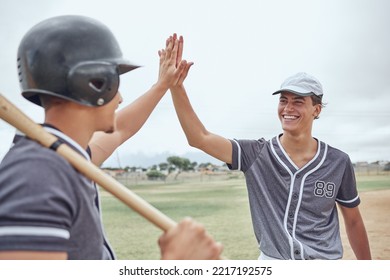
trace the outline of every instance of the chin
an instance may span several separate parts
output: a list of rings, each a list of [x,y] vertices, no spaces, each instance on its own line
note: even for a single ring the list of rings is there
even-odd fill
[[[100,126],[99,131],[101,131],[105,133],[109,133],[109,134],[114,132],[115,130],[114,126],[112,125],[108,125],[110,126],[101,127]]]
[[[113,127],[109,129],[104,131],[106,133],[110,134],[114,132],[114,128]]]
[[[282,128],[284,132],[292,133],[296,131],[297,129],[290,126],[283,126]]]

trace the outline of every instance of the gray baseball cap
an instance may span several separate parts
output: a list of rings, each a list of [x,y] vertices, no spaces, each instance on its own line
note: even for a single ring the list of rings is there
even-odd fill
[[[308,74],[304,72],[300,72],[287,78],[282,84],[280,89],[272,94],[274,95],[285,91],[294,93],[300,96],[308,96],[315,95],[319,97],[323,97],[323,89],[321,84],[315,77]]]

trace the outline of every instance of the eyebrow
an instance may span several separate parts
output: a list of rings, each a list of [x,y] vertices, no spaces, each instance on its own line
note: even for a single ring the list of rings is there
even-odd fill
[[[293,100],[303,100],[306,99],[302,96],[295,96],[294,95]],[[281,94],[280,99],[287,99],[287,97],[282,95]]]

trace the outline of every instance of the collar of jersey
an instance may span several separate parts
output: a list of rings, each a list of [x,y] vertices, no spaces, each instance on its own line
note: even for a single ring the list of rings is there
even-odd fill
[[[44,123],[43,127],[45,130],[54,135],[64,140],[68,143],[84,156],[89,162],[91,159],[88,153],[75,141],[68,136],[66,135],[56,128],[52,126],[49,126],[45,124]]]

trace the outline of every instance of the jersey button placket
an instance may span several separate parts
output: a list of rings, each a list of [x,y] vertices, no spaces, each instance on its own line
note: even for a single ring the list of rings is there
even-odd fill
[[[295,234],[293,231],[294,225],[296,221],[295,220],[296,213],[298,204],[300,188],[301,184],[301,178],[302,176],[300,174],[296,174],[295,177],[292,193],[290,199],[290,204],[288,216],[289,223],[291,226],[291,235],[294,236]],[[294,259],[301,259],[301,252],[299,243],[296,239],[292,242],[294,243],[293,248]]]

